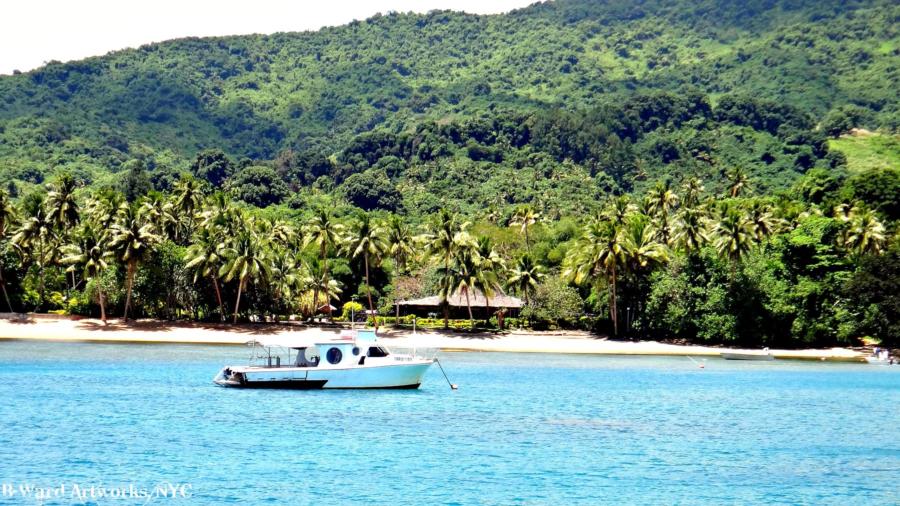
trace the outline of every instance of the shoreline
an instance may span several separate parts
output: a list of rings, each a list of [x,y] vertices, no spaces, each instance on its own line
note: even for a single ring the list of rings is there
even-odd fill
[[[312,327],[288,324],[276,325],[245,324],[238,325],[140,320],[125,324],[117,320],[110,320],[106,326],[100,320],[41,317],[25,320],[0,319],[0,341],[16,340],[50,342],[72,342],[142,344],[244,345],[258,336],[286,335],[309,336],[338,333],[341,329]],[[501,334],[488,333],[450,334],[433,330],[423,330],[413,334],[411,330],[386,328],[378,333],[388,346],[411,348],[436,348],[446,352],[493,352],[610,355],[719,357],[721,352],[740,349],[697,345],[681,345],[650,341],[615,341],[583,331],[511,331]],[[778,359],[859,362],[865,362],[865,353],[845,348],[824,349],[769,350]]]

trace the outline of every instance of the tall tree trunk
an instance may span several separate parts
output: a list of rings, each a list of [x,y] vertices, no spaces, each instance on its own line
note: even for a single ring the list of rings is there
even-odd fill
[[[445,300],[444,302],[443,300],[443,305],[442,312],[443,310],[444,329],[449,329],[449,300]]]
[[[490,326],[490,320],[491,316],[490,309],[490,300],[487,294],[486,293],[482,294],[485,296],[486,302],[485,304],[486,314],[485,326],[488,327]]]
[[[127,322],[128,320],[128,315],[131,303],[133,284],[136,268],[136,264],[130,261],[127,266],[126,293],[127,293],[123,319]]]
[[[107,322],[105,307],[105,296],[103,292],[102,288],[98,288],[99,296],[99,303],[101,311],[101,320],[105,325]]]
[[[213,283],[220,311],[220,321],[225,322],[225,311],[220,290],[217,280],[214,274],[211,274],[211,278]]]
[[[322,252],[324,279],[323,289],[325,296],[326,302],[325,306],[327,313],[329,322],[333,322],[333,317],[331,309],[329,289],[328,281],[329,283],[327,260],[327,251],[323,245]]]
[[[369,270],[368,255],[366,252],[364,255],[365,274],[367,293],[368,301],[369,303],[370,313],[373,319],[375,331],[377,332],[378,326],[377,318],[375,314],[373,302],[371,294],[371,290],[369,278]]]
[[[524,228],[524,233],[526,244],[526,250],[530,256],[531,253],[530,248],[530,244],[528,232],[528,225],[526,224]]]
[[[617,308],[617,300],[616,277],[616,268],[614,263],[612,266],[611,275],[612,285],[611,283],[610,307],[614,328],[614,337],[618,335],[618,328],[617,321],[618,317]]]
[[[474,328],[474,321],[470,300],[468,287],[464,287],[464,291],[466,299],[468,312],[470,321],[470,328]]]
[[[233,324],[237,324],[238,316],[239,306],[242,293],[246,278],[241,278],[239,281],[239,287],[236,299],[235,307],[233,317]]]
[[[6,287],[6,283],[3,277],[2,272],[2,266],[0,266],[0,288],[2,288],[3,294],[8,307],[10,313],[14,313],[8,293]]]

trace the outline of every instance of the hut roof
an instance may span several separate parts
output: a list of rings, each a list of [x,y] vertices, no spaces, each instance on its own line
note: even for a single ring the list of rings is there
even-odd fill
[[[496,293],[486,300],[484,294],[478,290],[471,290],[469,293],[469,301],[472,307],[485,307],[487,302],[488,306],[494,308],[505,308],[518,309],[524,307],[523,300],[501,293]],[[402,306],[440,307],[441,303],[440,296],[435,295],[416,299],[400,301],[398,304]],[[448,302],[451,307],[467,307],[465,294],[458,291],[448,298]]]

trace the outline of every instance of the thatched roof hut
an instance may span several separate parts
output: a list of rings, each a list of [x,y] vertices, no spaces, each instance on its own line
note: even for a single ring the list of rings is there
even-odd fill
[[[501,309],[511,313],[516,313],[525,305],[521,299],[498,292],[487,298],[481,291],[474,289],[469,291],[469,303],[474,314],[481,318],[489,317]],[[424,315],[430,313],[441,314],[443,309],[441,297],[436,295],[415,299],[397,302],[397,314],[411,314]],[[447,299],[451,317],[468,318],[468,313],[466,297],[461,291],[457,291]]]

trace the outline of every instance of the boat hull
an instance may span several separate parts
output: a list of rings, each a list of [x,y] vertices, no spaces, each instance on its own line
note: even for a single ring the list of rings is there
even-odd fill
[[[274,368],[235,367],[225,368],[213,381],[220,386],[239,388],[284,389],[312,390],[317,389],[417,389],[421,384],[424,376],[432,362],[421,362],[348,368],[325,368],[321,369],[288,367]],[[224,374],[229,370],[234,374]]]

